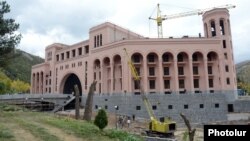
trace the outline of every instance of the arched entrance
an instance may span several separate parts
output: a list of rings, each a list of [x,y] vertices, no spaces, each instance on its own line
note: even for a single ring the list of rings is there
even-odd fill
[[[63,93],[66,94],[72,94],[73,91],[74,93],[74,85],[77,85],[79,89],[80,95],[82,95],[82,90],[81,83],[79,79],[76,75],[72,73],[73,74],[69,74],[65,81],[63,88]]]

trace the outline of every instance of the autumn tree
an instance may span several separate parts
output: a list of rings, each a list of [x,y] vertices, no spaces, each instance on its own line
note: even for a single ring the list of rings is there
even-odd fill
[[[29,84],[19,80],[14,80],[13,82],[12,80],[11,87],[12,91],[16,93],[24,93],[28,92],[29,88],[30,90],[30,85]]]
[[[11,79],[9,79],[0,69],[0,94],[4,94],[9,92],[11,87]]]
[[[13,57],[14,55],[14,49],[17,44],[20,43],[21,38],[21,34],[19,34],[16,32],[19,28],[19,24],[15,23],[15,20],[10,18],[6,18],[5,14],[9,13],[10,11],[10,7],[7,3],[6,1],[0,1],[0,67],[3,67],[7,65],[9,59]]]

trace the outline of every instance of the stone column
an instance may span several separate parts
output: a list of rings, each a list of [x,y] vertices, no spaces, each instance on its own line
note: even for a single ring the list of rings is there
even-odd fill
[[[208,71],[207,58],[205,57],[203,62],[204,64],[204,71],[205,83],[204,81],[205,85],[205,90],[202,91],[205,91],[205,93],[209,92],[209,88],[208,75]]]
[[[36,93],[36,74],[34,72],[32,75],[32,89],[31,93],[33,94]],[[33,76],[33,74],[34,74],[34,75]]]
[[[192,59],[189,59],[188,64],[190,73],[189,71],[190,80],[189,82],[190,84],[190,89],[191,93],[194,93],[194,87],[193,74],[193,68]]]
[[[157,72],[159,72],[158,79],[159,88],[159,92],[163,92],[164,94],[163,80],[163,72],[162,59],[163,58],[159,57],[158,66],[159,71]]]
[[[110,89],[111,87],[110,93],[113,94],[114,84],[114,66],[113,59],[111,59],[110,62],[110,71],[111,75],[110,73],[111,80],[110,78],[111,82],[111,83],[110,86],[111,84]]]
[[[175,88],[174,86],[174,91],[177,95],[179,92],[179,84],[178,71],[177,56],[174,56],[174,62],[173,60],[174,64],[174,77],[173,75],[174,79],[173,78],[174,82]]]
[[[150,92],[148,90],[148,82],[149,84],[148,77],[148,72],[147,61],[147,57],[142,57],[144,58],[142,63],[143,65],[143,75],[144,73],[143,78],[143,82],[141,81],[142,84],[144,89],[145,94],[146,93]]]

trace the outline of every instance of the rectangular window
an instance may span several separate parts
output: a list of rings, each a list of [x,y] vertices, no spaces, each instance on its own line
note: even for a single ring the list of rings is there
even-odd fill
[[[226,40],[223,40],[223,48],[226,48]]]
[[[178,67],[178,74],[180,75],[184,75],[184,67]]]
[[[94,71],[94,80],[96,80],[96,73]]]
[[[227,64],[225,67],[225,71],[228,72],[229,72],[229,68]]]
[[[224,57],[227,61],[228,58],[227,53],[224,53]]]
[[[157,110],[157,106],[156,105],[152,105],[152,108],[153,110]]]
[[[188,109],[188,105],[184,105],[184,109]]]
[[[84,47],[85,49],[85,54],[88,54],[89,52],[89,46],[88,45]]]
[[[204,108],[204,104],[200,104],[199,106],[202,110]]]
[[[169,75],[169,67],[164,67],[163,69],[164,75]]]
[[[68,50],[66,53],[66,58],[69,59],[70,57],[70,52]]]
[[[100,46],[102,46],[102,34],[100,34]]]
[[[196,54],[194,54],[192,58],[193,58],[193,61],[198,61],[198,55]]]
[[[168,105],[168,109],[173,109],[173,106],[172,105]]]
[[[164,55],[163,58],[163,62],[169,62],[169,55]]]
[[[134,55],[133,58],[133,62],[136,63],[140,63],[140,56],[138,55]]]
[[[64,60],[64,53],[61,53],[61,60]]]
[[[227,81],[227,85],[230,85],[230,78],[227,78],[226,81]]]
[[[59,55],[56,55],[56,60],[59,61]]]
[[[134,84],[134,88],[135,90],[140,89],[140,80],[138,80],[136,81],[135,79]]]
[[[164,88],[166,89],[170,89],[170,80],[164,80]]]
[[[154,58],[155,60],[154,55],[148,55],[148,62],[155,62],[155,61]]]
[[[140,75],[140,68],[139,67],[135,67],[136,71],[138,75],[139,77]]]
[[[99,83],[99,93],[101,93],[101,83]]]
[[[219,103],[216,103],[215,106],[215,108],[219,108]]]
[[[194,88],[199,88],[199,79],[195,79],[193,80],[194,86]]]
[[[208,66],[208,74],[213,74],[212,66]]]
[[[193,73],[194,75],[198,75],[199,73],[199,71],[198,66],[193,66]]]
[[[155,80],[149,80],[149,85],[150,89],[155,89]]]
[[[141,110],[141,106],[136,106],[136,110]]]
[[[177,58],[178,62],[183,62],[184,60],[183,55],[178,55]]]
[[[96,36],[94,36],[94,49],[96,46]]]
[[[214,86],[213,81],[213,79],[209,79],[209,88],[212,88]]]
[[[149,76],[155,76],[155,68],[153,67],[149,67]]]
[[[179,79],[179,88],[185,88],[185,83],[184,79]]]
[[[75,50],[72,50],[72,57],[75,57]]]
[[[95,46],[99,47],[99,35],[97,35],[97,45]]]
[[[82,55],[82,48],[78,48],[78,54],[79,56]]]

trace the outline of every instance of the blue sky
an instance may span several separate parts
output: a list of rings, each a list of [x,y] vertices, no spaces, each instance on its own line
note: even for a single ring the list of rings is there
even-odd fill
[[[250,41],[248,35],[250,32],[250,7],[249,9],[250,1],[246,0],[178,0],[174,1],[158,0],[7,0],[11,7],[11,13],[7,16],[14,18],[20,25],[19,31],[23,37],[18,47],[18,48],[39,56],[44,57],[45,47],[56,42],[67,44],[73,44],[88,39],[88,29],[96,25],[108,21],[129,29],[142,35],[148,37],[157,37],[156,27],[156,23],[148,20],[149,15],[156,16],[156,13],[152,13],[158,3],[160,3],[162,14],[166,15],[218,6],[229,4],[236,5],[236,8],[230,9],[231,26],[233,42],[235,62],[237,63],[246,60],[250,60]],[[196,36],[200,33],[203,35],[202,16],[194,15],[187,17],[165,21],[163,22],[163,35],[166,37],[172,36],[177,37],[182,37],[183,35]]]

